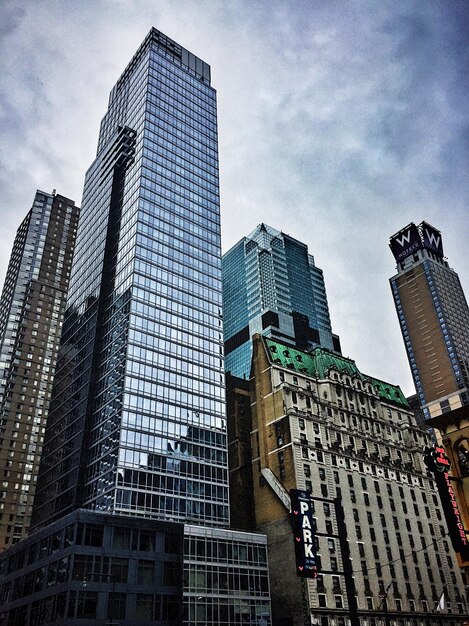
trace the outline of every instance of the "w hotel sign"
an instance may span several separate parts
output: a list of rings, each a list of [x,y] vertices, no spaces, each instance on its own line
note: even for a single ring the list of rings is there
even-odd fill
[[[439,256],[443,258],[443,253],[442,240],[441,233],[433,227],[425,222],[420,225],[422,235],[423,243],[424,247]]]
[[[405,258],[412,254],[418,249],[426,249],[443,258],[442,236],[439,231],[426,222],[423,222],[417,226],[413,223],[411,223],[390,238],[390,247],[397,262],[401,261]]]

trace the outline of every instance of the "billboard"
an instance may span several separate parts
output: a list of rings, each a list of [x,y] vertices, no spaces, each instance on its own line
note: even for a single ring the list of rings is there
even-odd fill
[[[425,455],[425,462],[428,467],[434,474],[443,510],[447,523],[448,530],[454,550],[460,553],[463,560],[469,560],[469,544],[460,513],[449,472],[451,463],[443,447],[437,445],[427,449]]]
[[[390,244],[391,250],[397,262],[402,260],[417,250],[422,247],[421,239],[417,227],[413,222],[390,238]]]
[[[442,238],[440,231],[439,231],[427,223],[426,222],[422,222],[421,226],[424,246],[426,249],[443,258]]]
[[[315,522],[313,516],[313,512],[310,492],[302,490],[290,489],[291,509],[291,517],[295,549],[296,563],[296,572],[298,577],[305,578],[315,578],[317,575],[317,565],[315,535]]]

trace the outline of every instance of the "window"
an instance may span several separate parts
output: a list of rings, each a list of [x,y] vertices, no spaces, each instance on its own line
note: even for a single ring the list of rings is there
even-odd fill
[[[77,531],[77,544],[81,545],[90,546],[101,547],[103,543],[104,526],[97,526],[89,524],[83,524],[79,523]]]
[[[110,558],[110,566],[109,573],[111,582],[117,582],[121,583],[123,582],[127,582],[128,570],[128,559],[121,558],[115,557]]]
[[[165,538],[165,552],[168,554],[179,554],[182,549],[181,543],[182,539],[179,535],[172,533],[166,533]]]
[[[136,617],[143,620],[151,620],[155,619],[154,612],[154,596],[149,594],[137,594],[136,599]]]
[[[95,619],[96,615],[98,596],[97,592],[83,591],[79,591],[77,592],[71,592],[70,597],[68,613],[68,617],[82,619]]]
[[[94,560],[92,555],[80,555],[76,554],[74,558],[72,577],[73,580],[85,581],[89,581],[93,579],[93,566]],[[49,565],[49,572],[52,577],[51,567]]]
[[[146,532],[142,530],[134,530],[132,537],[132,549],[136,550],[149,552],[154,550],[154,537],[153,533]]]
[[[176,586],[181,577],[181,565],[177,562],[170,562],[166,561],[163,565],[163,584],[170,586]]]
[[[107,618],[111,619],[125,619],[126,615],[126,593],[109,593],[108,600]]]
[[[137,584],[147,584],[151,585],[155,583],[154,568],[154,562],[149,560],[139,560],[137,570]]]

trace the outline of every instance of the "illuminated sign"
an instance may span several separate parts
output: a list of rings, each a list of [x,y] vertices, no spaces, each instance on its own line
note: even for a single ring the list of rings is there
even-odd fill
[[[443,253],[442,240],[441,233],[433,227],[425,222],[422,222],[421,226],[422,230],[423,239],[424,247],[439,256],[443,258]]]
[[[425,456],[425,462],[434,475],[448,527],[449,534],[455,551],[460,553],[463,560],[469,560],[469,544],[453,488],[449,471],[451,463],[443,447],[436,445],[432,448],[427,449]]]
[[[421,240],[418,230],[415,224],[411,223],[390,239],[390,246],[393,254],[397,262],[398,262],[410,255],[416,250],[422,247]]]
[[[297,576],[304,578],[315,578],[317,575],[317,565],[315,543],[315,522],[313,516],[310,492],[301,490],[291,489],[290,494],[292,511],[291,516],[295,548],[296,566]]]

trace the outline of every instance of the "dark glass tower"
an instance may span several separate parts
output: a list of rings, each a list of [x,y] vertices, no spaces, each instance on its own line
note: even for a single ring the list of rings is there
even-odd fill
[[[332,332],[323,273],[316,265],[305,244],[264,224],[260,224],[249,236],[245,237],[222,257],[224,318],[225,358],[226,371],[239,378],[249,378],[252,351],[251,336],[258,332],[281,339],[302,349],[310,349],[319,345],[337,353],[341,353],[339,337]]]
[[[110,94],[109,108],[102,122],[97,157],[87,173],[64,324],[34,507],[33,534],[0,557],[0,622],[13,626],[42,623],[72,626],[84,619],[89,623],[156,626],[270,624],[270,605],[265,535],[229,530],[227,452],[224,395],[216,102],[208,65],[153,28]]]
[[[35,501],[34,524],[43,525],[81,507],[99,511],[227,526],[229,521],[221,313],[221,281],[216,94],[210,83],[210,66],[153,28],[110,93],[108,110],[102,121],[96,159],[86,174],[80,223],[49,420]]]
[[[42,438],[47,419],[50,395],[62,324],[71,263],[73,255],[79,210],[73,201],[55,193],[50,194],[38,190],[31,208],[17,231],[0,302],[0,469],[2,473],[2,485],[0,493],[0,550],[26,536],[29,529],[35,486],[42,446]]]
[[[420,404],[427,419],[469,404],[469,308],[458,275],[448,264],[444,256],[441,233],[425,221],[417,226],[413,222],[391,237],[390,246],[397,263],[397,274],[390,279],[391,287],[408,358]]]

